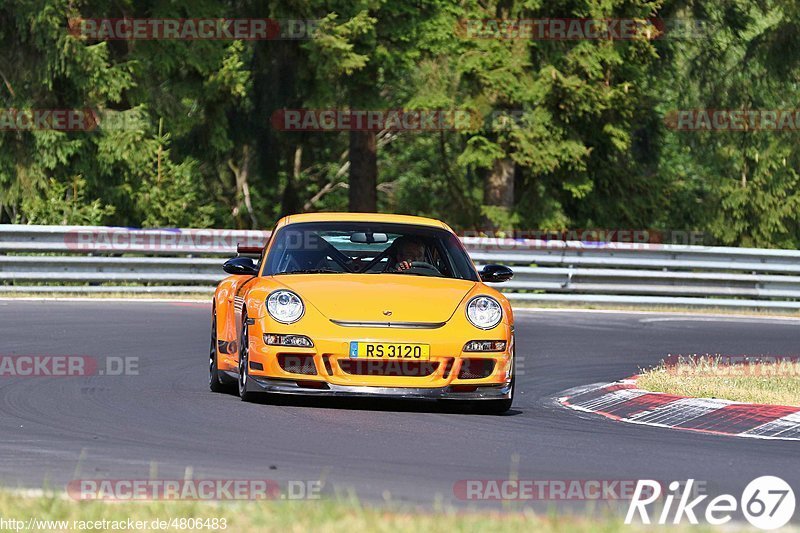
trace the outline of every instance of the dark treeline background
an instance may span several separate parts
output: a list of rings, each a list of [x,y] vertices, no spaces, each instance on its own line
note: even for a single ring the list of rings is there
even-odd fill
[[[441,217],[457,229],[529,229],[608,228],[703,231],[717,244],[796,248],[800,242],[798,131],[692,132],[670,130],[664,119],[679,109],[797,109],[800,54],[800,3],[787,0],[646,1],[642,0],[298,0],[294,1],[152,0],[0,0],[0,109],[90,108],[115,119],[90,132],[0,131],[0,223],[266,228],[285,213],[332,210],[374,210]],[[233,18],[322,19],[313,40],[232,41],[95,41],[71,35],[66,21],[79,17]],[[272,112],[283,109],[468,109],[484,116],[516,112],[516,127],[497,128],[486,122],[459,132],[285,132],[271,128]],[[465,38],[457,23],[472,18],[661,18],[679,30],[657,39],[552,41]]]

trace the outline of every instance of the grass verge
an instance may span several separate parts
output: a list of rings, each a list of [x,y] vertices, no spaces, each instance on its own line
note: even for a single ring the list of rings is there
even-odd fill
[[[139,531],[266,531],[297,532],[312,531],[348,533],[362,531],[389,532],[475,532],[490,531],[494,533],[526,531],[549,532],[634,532],[650,530],[646,525],[624,525],[621,518],[614,517],[597,519],[518,512],[511,513],[464,511],[396,511],[364,506],[353,500],[338,502],[327,500],[292,502],[271,501],[222,504],[218,503],[192,502],[107,503],[93,501],[77,502],[54,496],[28,497],[6,491],[0,491],[0,515],[6,520],[21,520],[28,526],[28,520],[36,520],[33,530],[54,531],[81,531],[114,530],[113,520],[118,523],[116,529],[128,530],[127,520],[140,521]],[[217,527],[181,527],[180,518],[210,520],[208,526],[216,519]],[[711,527],[661,526],[659,530],[670,532],[711,531]],[[153,520],[170,521],[176,519],[175,527],[153,528]],[[46,521],[68,521],[61,524]]]
[[[692,397],[717,398],[749,403],[800,406],[800,363],[796,359],[771,361],[742,361],[732,365],[715,356],[701,356],[659,366],[642,372],[638,380],[638,386],[646,390]]]

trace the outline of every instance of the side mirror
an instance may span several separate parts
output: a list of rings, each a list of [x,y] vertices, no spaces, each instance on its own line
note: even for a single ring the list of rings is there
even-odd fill
[[[227,274],[241,275],[257,275],[258,269],[251,258],[247,257],[238,257],[227,260],[224,264],[223,269]]]
[[[480,274],[481,280],[485,282],[497,283],[509,281],[513,276],[513,271],[509,268],[507,266],[494,264],[485,265]]]

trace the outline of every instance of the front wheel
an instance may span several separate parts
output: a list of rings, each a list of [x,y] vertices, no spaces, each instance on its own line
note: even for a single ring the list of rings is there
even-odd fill
[[[487,400],[475,401],[472,405],[473,410],[478,414],[495,415],[500,415],[510,410],[513,402],[513,396],[512,398],[499,400]]]

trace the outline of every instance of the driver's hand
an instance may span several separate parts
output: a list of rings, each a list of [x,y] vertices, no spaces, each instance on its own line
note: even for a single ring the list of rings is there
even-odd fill
[[[411,262],[407,261],[401,261],[396,265],[396,269],[400,271],[407,270],[411,268],[412,268]]]

